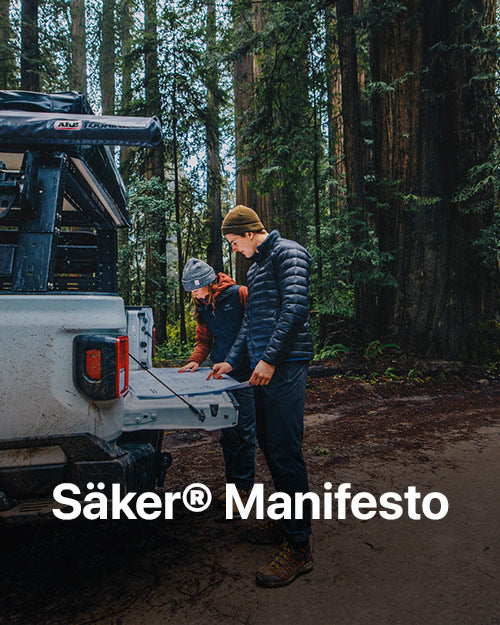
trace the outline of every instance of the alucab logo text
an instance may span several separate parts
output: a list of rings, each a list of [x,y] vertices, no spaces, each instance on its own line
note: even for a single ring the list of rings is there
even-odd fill
[[[226,519],[232,519],[236,507],[242,519],[247,519],[253,511],[255,518],[278,520],[303,517],[310,508],[312,519],[345,519],[348,513],[360,520],[369,520],[377,515],[386,520],[397,520],[406,512],[409,519],[418,520],[423,517],[433,520],[443,519],[450,508],[446,496],[438,492],[430,492],[423,497],[414,486],[408,486],[403,495],[395,492],[386,492],[379,497],[367,492],[351,493],[351,483],[341,483],[334,492],[332,482],[325,482],[323,496],[313,492],[289,494],[280,492],[271,494],[266,500],[263,484],[255,484],[246,501],[242,500],[234,484],[226,484]],[[88,520],[133,519],[153,520],[163,516],[166,520],[174,518],[174,502],[179,501],[187,509],[193,512],[202,512],[210,506],[212,499],[211,489],[200,483],[188,485],[182,492],[165,492],[162,497],[154,492],[137,493],[131,492],[121,496],[120,484],[112,484],[110,498],[103,491],[105,486],[101,481],[95,488],[93,483],[86,484],[90,492],[82,499],[79,487],[70,483],[61,484],[54,489],[52,498],[63,507],[53,509],[54,516],[63,520],[73,520],[82,515]]]

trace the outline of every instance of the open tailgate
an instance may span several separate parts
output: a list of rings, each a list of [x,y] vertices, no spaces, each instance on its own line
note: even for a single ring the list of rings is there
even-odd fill
[[[206,381],[210,368],[202,368],[193,373],[185,373],[179,374],[175,368],[151,368],[151,373],[181,396],[184,401],[171,392],[146,370],[130,371],[129,391],[124,400],[124,432],[129,431],[163,429],[198,429],[213,430],[236,425],[238,417],[238,404],[230,391],[241,386],[230,378]]]

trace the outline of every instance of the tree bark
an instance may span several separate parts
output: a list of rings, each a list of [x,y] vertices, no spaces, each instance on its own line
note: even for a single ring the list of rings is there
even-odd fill
[[[70,90],[80,91],[85,94],[87,93],[86,37],[85,18],[85,0],[72,0],[70,4],[71,26],[71,59],[69,73],[69,86]]]
[[[236,152],[236,204],[242,204],[254,209],[260,217],[265,228],[269,231],[275,226],[275,216],[273,212],[273,202],[268,194],[258,194],[255,189],[257,176],[256,167],[245,162],[249,156],[248,149],[243,140],[243,132],[247,122],[247,118],[255,104],[257,84],[261,75],[261,69],[259,56],[254,50],[249,49],[237,57],[234,64],[233,78],[235,109],[235,130]],[[264,8],[260,0],[233,0],[233,22],[240,29],[242,37],[250,38],[262,32],[265,20]],[[236,281],[240,284],[246,284],[246,275],[251,263],[240,254],[236,254]]]
[[[348,195],[348,204],[351,209],[362,207],[364,202],[363,181],[362,152],[361,123],[359,104],[359,94],[356,45],[355,34],[350,22],[353,15],[353,0],[337,0],[338,26],[338,37],[339,57],[341,73],[343,130],[344,140],[346,179],[346,184]]]
[[[115,112],[115,76],[116,63],[115,40],[115,0],[103,0],[103,6],[101,20],[101,41],[100,48],[99,65],[101,92],[101,98],[103,115],[113,115]]]
[[[146,229],[149,234],[146,243],[146,260],[145,297],[146,303],[152,307],[155,320],[157,341],[162,344],[166,337],[166,211],[161,211],[157,214],[150,211],[147,215]],[[153,0],[145,0],[145,21],[144,40],[146,113],[151,116],[156,115],[161,117],[161,98],[159,84],[157,19],[156,4]],[[164,180],[165,174],[163,144],[155,148],[147,150],[145,163],[146,169],[146,176],[149,180],[154,177]]]
[[[206,29],[206,48],[208,60],[208,67],[206,79],[207,85],[206,132],[207,170],[207,225],[209,232],[209,242],[207,248],[207,261],[217,273],[223,270],[221,223],[221,163],[219,151],[220,145],[220,99],[218,94],[219,86],[219,72],[215,61],[216,43],[216,9],[214,0],[207,0]]]
[[[120,0],[118,7],[118,15],[120,46],[121,51],[120,58],[121,81],[122,83],[120,109],[120,114],[125,115],[130,113],[129,109],[131,100],[131,85],[132,69],[129,56],[131,49],[132,18],[130,0]],[[131,276],[131,266],[125,262],[119,262],[118,269],[118,274],[120,289],[120,293],[127,304],[131,302],[132,283]],[[126,183],[128,178],[128,147],[123,145],[120,149],[120,172]],[[121,229],[118,234],[118,243],[120,247],[129,244],[129,232],[125,229]]]
[[[370,122],[372,118],[371,112],[370,101],[366,94],[366,87],[370,80],[369,65],[369,59],[366,58],[363,44],[357,47],[358,69],[359,103],[361,124],[362,142],[363,168],[366,173],[372,166],[373,158],[371,149]],[[369,5],[369,0],[354,0],[354,16],[359,19],[364,15]]]
[[[257,209],[257,195],[253,187],[255,183],[255,172],[253,168],[243,161],[247,158],[246,148],[243,141],[243,129],[246,122],[245,118],[252,106],[255,89],[255,81],[254,72],[255,68],[253,51],[249,50],[237,57],[234,64],[233,77],[235,115],[236,172],[236,205],[240,204]],[[252,15],[253,5],[252,0],[233,0],[233,23],[241,29],[249,14]],[[246,275],[251,263],[240,254],[236,254],[236,283],[241,284],[246,284]],[[249,37],[252,29],[249,29]]]
[[[353,241],[356,255],[358,255],[362,247],[366,242],[364,224],[367,220],[364,192],[364,165],[362,143],[356,38],[352,23],[353,11],[353,0],[337,0],[338,36],[338,48],[342,87],[342,109],[347,198],[348,211],[352,211],[355,222],[353,228]],[[363,331],[365,340],[373,337],[376,327],[373,319],[374,293],[372,286],[364,278],[368,265],[357,256],[352,264],[355,278],[355,309],[356,317]]]
[[[41,61],[40,54],[38,34],[38,0],[23,0],[21,12],[21,89],[29,91],[40,91],[40,65]]]
[[[478,191],[456,198],[471,168],[482,164],[491,157],[495,141],[494,118],[496,106],[493,75],[497,69],[494,51],[478,53],[484,43],[482,29],[494,25],[496,9],[495,0],[480,0],[476,2],[405,0],[406,9],[374,31],[371,40],[372,80],[390,85],[390,89],[376,94],[373,103],[375,138],[374,144],[379,203],[376,224],[381,250],[395,255],[390,268],[398,286],[381,291],[379,309],[383,328],[402,344],[427,357],[478,359],[487,358],[495,347],[491,332],[499,313],[499,271],[492,252],[489,267],[482,261],[479,240],[484,227],[491,225],[496,206],[493,185],[486,184]]]
[[[328,184],[330,215],[340,211],[345,200],[345,194],[342,190],[346,187],[343,142],[342,95],[342,87],[337,43],[336,28],[337,24],[336,17],[333,7],[327,7],[325,14],[326,29],[326,48],[325,52],[327,95],[328,134],[328,146],[329,178],[334,180]]]
[[[178,142],[177,131],[177,91],[175,69],[176,62],[174,58],[174,77],[172,106],[173,150],[174,190],[174,199],[177,227],[176,237],[177,241],[178,267],[179,299],[180,337],[181,342],[185,342],[187,337],[186,332],[184,300],[184,292],[182,284],[182,276],[184,267],[183,260],[181,222],[180,191],[179,186]]]
[[[313,98],[313,173],[314,207],[315,239],[317,261],[317,297],[316,297],[318,308],[320,307],[323,301],[323,263],[321,235],[321,217],[319,167],[320,153],[321,148],[320,143],[319,120],[320,114],[318,110],[317,89],[317,79],[316,74],[313,70],[313,82],[312,86]],[[319,312],[318,335],[319,342],[323,342],[326,331],[324,315]]]
[[[119,26],[121,57],[121,72],[122,84],[121,103],[120,110],[121,114],[126,115],[130,113],[129,109],[132,98],[132,63],[129,57],[132,45],[132,21],[131,0],[120,0],[118,7],[119,17]]]
[[[11,41],[13,37],[13,32],[11,24],[9,11],[10,5],[10,0],[0,0],[0,57],[2,61],[0,64],[0,89],[10,89],[15,88],[15,77],[14,72],[15,64]]]
[[[252,187],[256,175],[252,168],[242,162],[247,156],[242,136],[242,131],[245,125],[245,116],[249,111],[253,101],[255,87],[254,82],[254,54],[250,50],[239,54],[234,63],[233,78],[235,113],[236,167],[236,203],[245,205],[249,207],[256,207],[256,195]],[[233,0],[233,20],[236,26],[241,29],[247,18],[248,14],[252,15],[252,0]],[[249,29],[248,36],[252,33]]]

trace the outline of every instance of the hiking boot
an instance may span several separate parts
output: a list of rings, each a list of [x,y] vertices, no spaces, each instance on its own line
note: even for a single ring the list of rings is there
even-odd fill
[[[268,588],[280,587],[291,583],[297,576],[305,574],[311,571],[313,567],[313,563],[310,542],[303,548],[292,545],[285,539],[270,561],[259,569],[256,574],[256,581],[258,585]]]
[[[245,534],[246,539],[253,544],[265,544],[263,545],[280,544],[283,539],[283,535],[279,521],[271,520],[263,524],[256,525],[248,529]]]

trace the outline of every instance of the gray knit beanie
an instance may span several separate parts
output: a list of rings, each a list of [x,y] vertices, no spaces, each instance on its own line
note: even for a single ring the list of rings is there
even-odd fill
[[[203,261],[198,259],[190,258],[185,265],[182,278],[182,282],[183,286],[186,291],[192,291],[208,285],[215,280],[216,276],[214,269],[209,265]]]

